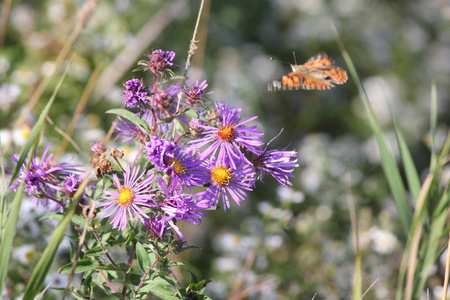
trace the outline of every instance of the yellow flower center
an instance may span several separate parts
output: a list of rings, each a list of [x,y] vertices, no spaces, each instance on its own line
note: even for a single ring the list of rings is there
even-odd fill
[[[168,161],[168,163],[169,165],[173,164],[173,166],[172,167],[176,174],[184,174],[186,170],[186,169],[181,163],[179,160],[173,158],[169,158]]]
[[[134,199],[134,194],[132,190],[128,187],[126,187],[122,186],[120,190],[116,190],[120,193],[118,199],[117,198],[118,203],[122,205],[123,206],[128,206],[132,204]]]
[[[211,177],[214,182],[219,186],[227,186],[232,178],[232,173],[230,169],[222,165],[213,168],[211,172]]]
[[[232,126],[228,125],[226,125],[219,129],[218,133],[217,134],[220,139],[224,141],[229,142],[233,140],[235,133],[235,131]]]

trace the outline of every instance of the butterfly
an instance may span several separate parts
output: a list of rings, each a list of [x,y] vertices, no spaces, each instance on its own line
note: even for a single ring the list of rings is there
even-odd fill
[[[274,81],[269,87],[269,91],[300,89],[311,90],[315,89],[320,90],[330,89],[336,85],[333,84],[344,84],[348,79],[346,71],[334,65],[334,61],[322,52],[312,57],[305,63],[301,65],[291,65],[292,72],[284,76],[278,81]]]

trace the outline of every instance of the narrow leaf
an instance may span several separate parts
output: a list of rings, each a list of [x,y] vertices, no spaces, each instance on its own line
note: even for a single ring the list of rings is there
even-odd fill
[[[109,114],[114,114],[118,116],[122,117],[128,120],[138,127],[143,131],[147,131],[148,127],[149,127],[147,123],[142,119],[140,118],[135,114],[125,109],[112,109],[105,112]]]
[[[148,254],[146,250],[142,244],[138,242],[136,245],[136,253],[138,262],[140,269],[144,272],[148,271],[147,270],[151,265],[151,261]]]
[[[338,43],[351,75],[359,91],[361,99],[365,108],[375,137],[377,142],[381,157],[381,161],[385,176],[396,205],[397,209],[405,231],[408,232],[411,224],[412,214],[406,195],[406,191],[398,167],[385,139],[380,125],[370,104],[368,97],[360,80],[355,67],[349,55],[345,49],[340,39],[336,29],[335,30],[336,39]]]
[[[398,124],[394,115],[392,115],[393,122],[397,139],[399,149],[403,164],[408,185],[414,200],[417,201],[419,194],[421,185],[418,173],[416,169],[410,152],[402,134],[399,128]]]

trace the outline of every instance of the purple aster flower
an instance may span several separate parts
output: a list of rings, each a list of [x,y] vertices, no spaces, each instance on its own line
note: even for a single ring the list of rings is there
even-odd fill
[[[29,171],[25,172],[27,160],[24,161],[16,184],[12,185],[11,188],[17,188],[23,180],[25,183],[25,192],[31,196],[31,200],[39,202],[45,206],[49,206],[49,200],[55,200],[51,201],[56,205],[51,210],[57,210],[64,204],[57,201],[57,197],[56,192],[64,190],[60,186],[70,174],[80,172],[79,167],[82,167],[79,165],[74,165],[65,162],[61,163],[54,163],[52,153],[47,156],[49,148],[47,146],[41,158],[37,158],[37,149],[30,163]],[[18,156],[13,154],[13,160],[18,162]]]
[[[118,122],[115,122],[115,130],[117,134],[114,140],[121,138],[124,138],[121,143],[129,143],[136,142],[140,144],[143,144],[148,141],[148,133],[144,131],[138,126],[128,121],[118,117]],[[166,123],[161,123],[155,122],[152,111],[146,110],[141,118],[149,125],[149,128],[152,128],[156,125],[160,133],[166,133],[170,128],[170,124]]]
[[[175,223],[177,219],[197,224],[201,223],[201,217],[207,214],[201,211],[211,208],[211,200],[204,198],[195,198],[193,194],[184,195],[183,190],[181,186],[172,185],[168,186],[163,179],[159,177],[157,180],[162,193],[161,198],[162,200],[152,205],[155,207],[159,207],[164,214],[164,219],[182,240],[184,239],[183,235]]]
[[[110,200],[100,204],[101,207],[105,207],[105,218],[115,214],[115,215],[111,222],[113,228],[119,227],[118,228],[123,231],[126,226],[128,218],[133,222],[135,216],[142,222],[150,217],[140,207],[150,207],[151,205],[150,201],[155,200],[153,192],[156,190],[151,188],[154,176],[153,173],[146,177],[145,176],[145,171],[139,175],[140,166],[134,167],[131,170],[129,165],[126,170],[123,174],[124,178],[124,184],[122,185],[116,174],[113,174],[114,183],[117,189],[113,191],[106,190],[102,191],[107,195],[102,198]]]
[[[81,181],[80,177],[74,174],[71,174],[67,176],[64,182],[63,188],[62,188],[65,193],[70,197],[71,197],[74,195],[78,188],[81,183]]]
[[[263,174],[267,173],[274,177],[280,184],[285,186],[292,185],[288,178],[291,177],[295,177],[292,173],[295,167],[298,167],[297,160],[298,154],[295,150],[291,151],[275,150],[265,150],[252,161],[256,170],[257,178],[262,181]]]
[[[173,60],[175,56],[175,53],[171,51],[155,50],[150,54],[145,54],[146,57],[147,55],[148,61],[140,61],[139,64],[150,70],[152,73],[156,74],[164,72],[168,66],[172,66],[173,64]]]
[[[153,136],[150,140],[146,145],[146,151],[149,161],[158,168],[165,167],[166,153],[172,153],[176,146],[174,142],[163,139],[157,136]]]
[[[149,102],[146,97],[148,96],[148,91],[147,93],[146,88],[143,84],[141,80],[137,79],[132,79],[127,81],[124,85],[125,89],[123,94],[123,98],[125,102],[126,107],[141,107],[143,103],[144,104],[148,104]]]
[[[129,143],[136,142],[140,144],[146,143],[145,142],[147,137],[147,133],[146,133],[138,126],[120,117],[117,118],[118,121],[113,123],[115,126],[114,131],[118,132],[117,133],[116,138],[115,136],[114,140],[120,139],[118,138],[123,138],[122,143]]]
[[[150,232],[150,233],[153,238],[160,238],[166,233],[168,229],[167,224],[165,221],[164,217],[156,213],[149,213],[149,218],[144,220],[143,226],[145,231]]]
[[[101,154],[105,152],[106,150],[106,148],[103,142],[94,142],[90,144],[90,147],[91,151],[97,154]]]
[[[147,142],[147,154],[149,159],[156,167],[160,171],[169,175],[174,185],[185,185],[189,187],[202,185],[206,183],[209,179],[206,168],[202,166],[202,161],[194,156],[194,154],[188,149],[184,149],[173,142],[154,136],[148,144]]]
[[[219,105],[217,106],[220,119],[216,127],[200,125],[196,125],[206,131],[199,133],[204,135],[204,137],[190,142],[190,144],[194,145],[198,148],[210,144],[201,154],[200,158],[203,159],[211,155],[214,157],[218,149],[219,151],[217,159],[220,161],[229,160],[233,165],[235,160],[243,157],[241,147],[248,150],[253,153],[258,154],[260,146],[263,144],[260,139],[263,134],[257,130],[257,126],[249,127],[243,125],[257,118],[257,116],[251,118],[241,123],[238,111],[234,108],[230,109],[223,105]]]
[[[213,92],[211,92],[205,93],[204,89],[206,89],[208,85],[206,80],[205,80],[199,84],[197,80],[194,83],[190,84],[188,83],[185,87],[185,96],[187,104],[191,105],[193,106],[203,102],[203,97],[211,93]]]
[[[209,173],[211,181],[211,185],[203,192],[198,196],[202,199],[212,201],[215,210],[219,201],[222,201],[224,211],[230,207],[229,195],[239,206],[247,195],[244,190],[251,191],[255,181],[255,173],[251,164],[249,164],[243,160],[238,163],[231,163],[229,159],[222,162],[217,160],[209,162]]]
[[[62,189],[66,195],[70,198],[72,198],[78,189],[83,179],[79,176],[74,174],[69,174],[65,179]],[[79,198],[79,203],[84,204],[85,202],[85,195],[83,192]]]

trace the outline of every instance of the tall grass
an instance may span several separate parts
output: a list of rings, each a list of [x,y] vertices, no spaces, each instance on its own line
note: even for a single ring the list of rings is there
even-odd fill
[[[419,299],[424,291],[428,273],[432,266],[446,247],[449,230],[449,225],[447,219],[450,209],[450,203],[449,182],[442,182],[442,172],[445,165],[449,163],[450,135],[450,130],[440,150],[437,149],[436,140],[437,114],[437,96],[435,84],[431,84],[430,108],[430,122],[431,150],[429,170],[425,180],[421,183],[409,149],[406,143],[395,116],[391,113],[401,160],[402,170],[397,165],[375,114],[350,56],[345,49],[335,30],[338,43],[349,70],[351,77],[359,90],[360,98],[364,105],[372,130],[377,142],[384,174],[397,208],[397,211],[404,228],[406,242],[404,246],[403,256],[399,271],[396,295],[397,300]],[[360,274],[359,265],[360,258],[357,253],[355,276]],[[446,299],[447,284],[445,281],[442,299]],[[408,194],[412,196],[413,202],[408,202]],[[405,175],[405,181],[401,176],[401,170]],[[446,277],[449,272],[447,262]]]

